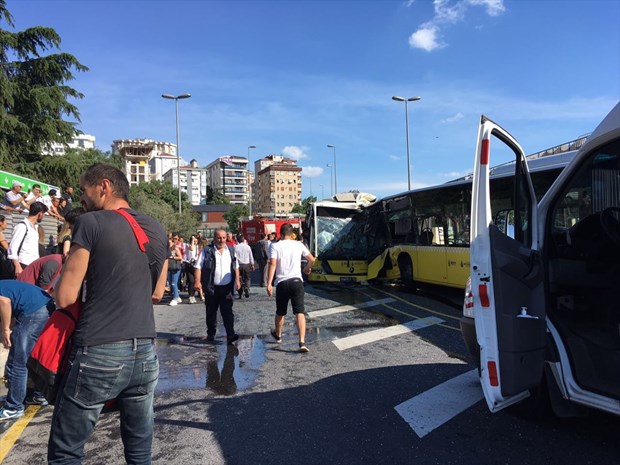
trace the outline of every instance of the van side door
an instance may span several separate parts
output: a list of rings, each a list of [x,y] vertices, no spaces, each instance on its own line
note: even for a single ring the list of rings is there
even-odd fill
[[[480,350],[481,384],[490,411],[497,411],[528,396],[529,389],[537,385],[542,379],[545,350],[545,319],[543,273],[543,265],[538,252],[537,233],[538,224],[536,199],[523,150],[514,138],[500,126],[483,116],[480,123],[474,169],[472,190],[470,267],[476,332]],[[491,215],[491,194],[489,184],[489,167],[491,163],[491,147],[498,143],[498,149],[509,150],[514,156],[514,184],[511,214],[505,217],[512,223],[509,228],[496,226]]]

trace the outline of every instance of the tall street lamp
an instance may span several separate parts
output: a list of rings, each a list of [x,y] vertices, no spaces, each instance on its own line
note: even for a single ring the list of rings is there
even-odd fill
[[[402,97],[398,96],[394,96],[391,98],[395,101],[405,102],[406,127],[406,143],[407,163],[408,185],[408,190],[411,190],[411,174],[410,163],[409,140],[409,136],[408,113],[408,102],[419,101],[422,98],[419,96],[411,97],[406,99]]]
[[[250,151],[251,149],[255,149],[257,147],[254,145],[250,145],[247,150],[248,168],[249,168],[248,173],[248,180],[250,181],[249,186],[249,213],[250,219],[252,216],[252,180],[250,174],[251,170],[250,155]]]
[[[177,176],[178,198],[178,211],[180,215],[182,213],[181,200],[180,168],[180,159],[179,136],[179,127],[178,104],[178,99],[186,99],[191,97],[192,94],[186,93],[175,96],[170,94],[162,94],[162,98],[168,99],[175,100],[176,118],[176,141],[177,163]]]
[[[336,149],[335,145],[329,144],[326,146],[333,149],[333,161],[334,181],[334,191],[337,195],[338,192],[337,185],[337,179],[336,158]]]
[[[333,187],[333,173],[334,175],[333,165],[331,164],[326,164],[326,167],[331,168],[330,186],[331,192],[331,193],[332,198],[334,194]]]

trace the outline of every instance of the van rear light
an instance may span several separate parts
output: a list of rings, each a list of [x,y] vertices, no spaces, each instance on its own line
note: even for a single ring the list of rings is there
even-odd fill
[[[479,285],[478,289],[481,306],[484,308],[488,308],[490,305],[489,298],[487,292],[487,286],[485,285]]]
[[[490,141],[489,139],[483,139],[482,141],[480,161],[481,165],[488,165],[489,161],[489,157]]]
[[[499,382],[497,372],[496,362],[490,360],[487,364],[487,368],[490,386],[497,387],[499,386]]]

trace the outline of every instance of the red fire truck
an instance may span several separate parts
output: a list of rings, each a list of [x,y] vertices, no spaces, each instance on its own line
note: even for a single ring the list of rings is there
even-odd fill
[[[283,224],[290,223],[295,228],[299,228],[301,233],[303,230],[303,225],[304,219],[300,218],[277,218],[255,217],[250,220],[241,221],[241,232],[250,246],[256,243],[260,240],[260,234],[262,233],[266,235],[273,232],[279,237],[280,228]]]

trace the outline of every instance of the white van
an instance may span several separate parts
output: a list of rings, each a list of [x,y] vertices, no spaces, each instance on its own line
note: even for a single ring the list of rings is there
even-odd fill
[[[473,310],[479,357],[480,380],[489,409],[494,412],[520,401],[535,403],[548,396],[555,413],[562,416],[581,414],[589,407],[620,415],[620,103],[618,103],[589,138],[537,205],[523,149],[507,131],[483,116],[481,121],[474,169],[471,220],[471,282],[467,290],[465,307]],[[512,203],[510,236],[498,228],[491,217],[491,193],[489,187],[489,169],[496,147],[504,150],[508,148],[515,157],[515,182]]]

